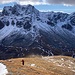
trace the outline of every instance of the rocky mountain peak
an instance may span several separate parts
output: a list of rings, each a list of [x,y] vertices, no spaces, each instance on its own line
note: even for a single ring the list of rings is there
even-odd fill
[[[66,55],[66,51],[68,54],[68,55],[72,55],[72,51],[75,51],[74,48],[75,50],[75,15],[74,13],[70,14],[58,12],[39,12],[34,6],[30,5],[23,5],[15,4],[13,7],[9,6],[4,7],[3,12],[2,10],[2,14],[0,18],[0,44],[4,47],[8,48],[6,51],[9,49],[10,50],[9,47],[11,46],[11,50],[13,46],[14,47],[20,48],[16,50],[22,49],[22,51],[25,51],[28,53],[38,53],[42,55],[57,55],[59,54]],[[11,52],[15,50],[15,49],[11,51]],[[5,50],[5,48],[3,49]],[[22,53],[21,51],[20,53]],[[24,50],[23,49],[24,47]],[[8,53],[9,55],[9,52]]]
[[[12,7],[13,6],[6,6],[3,8],[2,15],[8,15],[6,16],[11,15],[17,15],[15,16],[23,15],[26,14],[24,15],[28,14],[26,15],[30,14],[34,14],[33,13],[37,15],[39,14],[39,12],[34,6],[30,5],[22,5],[16,4]]]

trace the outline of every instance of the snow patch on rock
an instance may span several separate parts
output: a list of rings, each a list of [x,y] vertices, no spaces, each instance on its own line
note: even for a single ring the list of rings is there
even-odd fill
[[[31,64],[32,67],[36,66],[34,65],[36,64]]]

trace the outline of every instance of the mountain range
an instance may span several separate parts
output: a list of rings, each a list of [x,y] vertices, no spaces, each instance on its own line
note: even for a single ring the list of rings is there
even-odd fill
[[[72,56],[74,54],[75,50],[75,12],[71,13],[71,14],[59,12],[41,12],[34,7],[35,6],[29,5],[22,5],[16,4],[13,6],[6,6],[4,7],[2,12],[0,12],[0,59],[4,59],[16,57],[21,57],[26,56],[32,54],[49,56],[56,55],[65,55]]]

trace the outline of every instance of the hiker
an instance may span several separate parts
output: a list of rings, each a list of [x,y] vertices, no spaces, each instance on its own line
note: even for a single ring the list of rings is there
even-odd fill
[[[75,58],[75,55],[72,55],[73,58]]]
[[[73,51],[72,57],[75,58],[75,52]]]
[[[22,65],[24,65],[24,60],[22,59],[21,63],[22,61]]]

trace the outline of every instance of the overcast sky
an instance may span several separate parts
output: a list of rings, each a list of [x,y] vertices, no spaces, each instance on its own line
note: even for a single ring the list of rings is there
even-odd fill
[[[7,5],[5,4],[10,5],[13,3],[11,2],[15,2],[19,4],[24,5],[30,4],[36,6],[36,8],[38,8],[40,10],[45,10],[43,11],[49,10],[58,11],[71,12],[75,11],[75,0],[0,0],[0,10],[2,8],[2,4],[4,6],[5,5]],[[7,4],[7,3],[8,3],[8,4]]]
[[[75,0],[0,0],[0,3],[4,3],[13,2],[17,2],[25,4],[29,4],[26,2],[29,2],[33,4],[46,4],[44,3],[49,4],[64,4],[71,5],[75,5]]]

